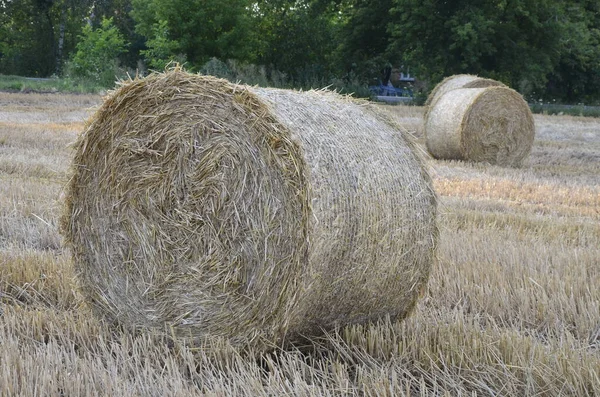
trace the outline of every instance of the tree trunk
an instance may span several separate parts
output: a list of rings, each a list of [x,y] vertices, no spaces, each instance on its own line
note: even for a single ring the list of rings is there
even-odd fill
[[[59,30],[58,44],[56,54],[56,66],[55,71],[56,75],[60,75],[62,71],[63,60],[64,42],[65,30],[67,19],[67,3],[68,2],[64,1],[61,10],[61,19],[60,23]]]
[[[50,14],[50,10],[51,9],[47,8],[44,13],[48,22],[49,29],[50,35],[48,39],[50,45],[49,47],[52,51],[52,55],[56,56],[56,44],[54,38],[55,38],[54,25]],[[50,58],[48,60],[49,63],[46,70],[45,74],[49,75],[50,74],[52,73],[52,68]],[[56,65],[55,64],[54,70],[56,69]]]

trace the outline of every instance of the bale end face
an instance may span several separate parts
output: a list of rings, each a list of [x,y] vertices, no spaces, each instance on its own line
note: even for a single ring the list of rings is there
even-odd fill
[[[490,87],[486,88],[464,88],[450,91],[436,99],[426,117],[425,124],[426,141],[427,147],[432,156],[439,159],[454,159],[488,163],[504,166],[520,166],[532,148],[535,132],[533,117],[527,104],[518,92],[505,87]]]

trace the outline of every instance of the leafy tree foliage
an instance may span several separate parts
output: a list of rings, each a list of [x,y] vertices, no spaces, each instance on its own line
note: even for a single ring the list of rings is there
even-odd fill
[[[339,4],[339,14],[337,26],[340,40],[336,50],[336,60],[338,64],[339,71],[343,73],[356,73],[364,78],[379,76],[381,69],[388,65],[392,60],[387,50],[390,40],[390,36],[387,31],[387,27],[391,22],[390,11],[393,5],[392,0],[345,0]]]
[[[462,0],[456,1],[418,0],[394,0],[392,12],[395,21],[388,26],[393,40],[390,44],[390,50],[403,56],[419,70],[419,75],[436,81],[445,76],[457,73],[474,73],[499,79],[527,94],[544,89],[549,75],[560,61],[561,36],[564,31],[561,21],[562,3],[554,0],[498,0],[488,1]]]
[[[131,68],[136,67],[140,57],[140,53],[145,47],[145,38],[138,34],[135,29],[135,23],[132,14],[132,5],[131,0],[71,0],[74,1],[85,1],[92,2],[89,15],[88,20],[94,27],[99,27],[103,18],[112,18],[114,25],[124,37],[128,44],[128,51],[120,56],[120,59],[123,64]]]
[[[115,80],[115,74],[118,73],[118,57],[126,50],[126,42],[122,35],[114,25],[112,18],[107,19],[102,19],[100,27],[95,29],[89,24],[84,26],[80,41],[77,45],[76,50],[69,69],[74,77],[90,78],[99,82],[106,86],[111,86]]]
[[[143,44],[133,31],[133,21],[129,15],[131,0],[0,0],[0,73],[43,77],[53,74],[60,74],[64,61],[70,58],[79,40],[82,29],[85,24],[90,24],[95,27],[99,27],[104,17],[114,17],[115,25],[126,34],[126,40],[137,44],[130,47],[131,56],[126,58],[131,66],[136,64],[139,48]]]
[[[0,71],[9,74],[21,74],[33,76],[45,76],[54,72],[55,67],[55,52],[53,23],[50,12],[52,2],[37,0],[21,0],[2,3],[2,34],[0,38]]]
[[[170,62],[177,62],[181,64],[185,64],[187,60],[185,54],[179,53],[179,45],[177,41],[169,39],[169,32],[167,22],[163,20],[152,26],[153,36],[147,40],[146,45],[147,49],[140,51],[147,61],[149,66],[155,70],[161,71],[165,69]]]
[[[580,0],[567,3],[561,20],[564,29],[560,39],[560,60],[550,75],[546,93],[550,97],[572,103],[580,101],[590,102],[599,99],[600,95],[600,3],[595,0]]]
[[[335,3],[329,3],[321,1],[299,0],[291,2],[284,0],[260,0],[253,4],[253,17],[255,29],[254,36],[255,47],[251,59],[261,64],[267,65],[274,69],[285,73],[300,84],[303,85],[328,75],[333,60],[331,55],[335,48],[334,23],[332,15],[335,11]]]
[[[457,73],[472,73],[501,80],[532,99],[553,99],[570,102],[600,102],[600,3],[596,0],[249,0],[0,0],[0,73],[42,76],[60,73],[62,62],[82,50],[78,43],[102,27],[103,18],[111,18],[127,46],[119,58],[126,66],[135,67],[142,56],[150,68],[161,70],[172,60],[184,62],[190,70],[200,70],[209,59],[217,58],[247,76],[254,69],[260,81],[277,79],[298,86],[366,84],[382,78],[382,70],[404,66],[420,79],[429,82],[431,87],[445,76]],[[91,25],[91,31],[80,35],[84,25]],[[88,61],[76,56],[77,64]],[[99,58],[88,49],[89,56]]]
[[[137,32],[147,39],[146,45],[150,48],[145,53],[150,64],[157,66],[172,58],[183,55],[190,63],[187,67],[196,68],[212,57],[217,57],[223,59],[247,59],[249,51],[249,43],[247,38],[250,31],[250,21],[247,8],[249,4],[246,0],[132,0],[133,7],[132,14],[135,20]]]

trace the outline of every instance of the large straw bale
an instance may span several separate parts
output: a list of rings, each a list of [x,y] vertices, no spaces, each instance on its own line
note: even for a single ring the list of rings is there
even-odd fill
[[[455,75],[447,77],[438,84],[432,91],[425,102],[425,106],[431,105],[435,99],[449,91],[460,88],[483,88],[495,86],[500,86],[507,87],[502,83],[492,79],[483,78],[475,75],[463,74]]]
[[[439,97],[433,102],[425,120],[425,132],[427,148],[433,157],[440,159],[455,159],[489,163],[504,166],[519,166],[531,150],[535,132],[534,120],[528,105],[516,91],[506,87],[490,87],[486,88],[466,88],[449,91]]]
[[[436,244],[436,198],[429,178],[406,136],[365,106],[329,92],[299,92],[234,85],[212,77],[193,75],[177,69],[125,83],[107,98],[78,141],[62,227],[85,292],[94,308],[109,320],[137,328],[168,329],[171,334],[197,342],[213,336],[227,338],[233,345],[250,347],[258,351],[347,324],[360,323],[388,316],[398,320],[409,314],[428,278]]]

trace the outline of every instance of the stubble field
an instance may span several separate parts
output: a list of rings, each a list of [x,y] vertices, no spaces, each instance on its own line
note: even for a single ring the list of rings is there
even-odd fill
[[[351,327],[317,341],[310,349],[274,353],[258,360],[245,358],[225,346],[205,351],[167,342],[148,334],[135,335],[111,328],[94,317],[81,297],[69,255],[61,246],[58,223],[73,150],[69,146],[83,129],[85,119],[101,101],[98,96],[0,93],[0,396],[185,396],[192,395],[299,396],[562,396],[600,396],[600,119],[559,116],[536,116],[536,142],[523,168],[515,169],[448,161],[427,160],[440,200],[441,247],[426,292],[413,315],[404,322]],[[413,133],[424,149],[421,127],[423,108],[395,106],[383,109]]]

